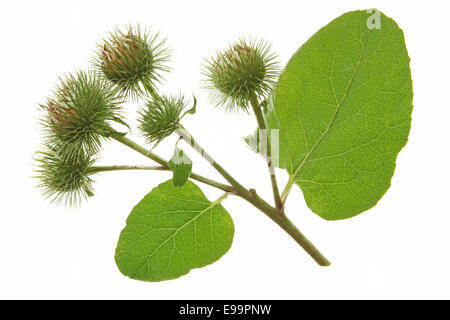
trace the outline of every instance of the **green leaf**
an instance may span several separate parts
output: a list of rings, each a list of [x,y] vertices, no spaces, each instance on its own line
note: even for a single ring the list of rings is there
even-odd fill
[[[281,154],[286,157],[290,182],[298,185],[302,190],[307,203],[313,212],[328,220],[345,219],[356,215],[374,206],[387,190],[394,172],[396,157],[406,143],[410,129],[412,106],[412,85],[408,55],[402,31],[394,21],[378,11],[369,10],[345,13],[317,32],[293,55],[279,79],[276,91],[275,110],[279,120]]]
[[[148,281],[159,281],[177,278],[188,273],[191,269],[203,267],[216,261],[230,249],[234,233],[234,225],[230,216],[220,203],[226,197],[223,196],[214,202],[210,202],[196,185],[190,181],[182,188],[175,188],[170,180],[155,188],[148,194],[134,207],[127,220],[126,226],[121,233],[116,250],[115,259],[118,267],[123,274],[133,279]]]
[[[174,187],[183,187],[187,182],[189,178],[192,171],[192,162],[190,158],[186,155],[182,149],[175,147],[174,153],[168,164],[169,168],[173,171],[173,179],[172,179]]]
[[[196,113],[196,109],[197,101],[196,97],[193,94],[193,106],[183,114],[182,119],[187,113],[192,114],[192,115]]]
[[[113,121],[114,121],[126,127],[127,127],[128,131],[131,132],[131,127],[123,120],[119,117],[113,117]]]

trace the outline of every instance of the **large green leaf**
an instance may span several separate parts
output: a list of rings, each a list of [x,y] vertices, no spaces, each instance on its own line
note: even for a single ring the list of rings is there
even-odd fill
[[[317,32],[293,55],[279,79],[275,99],[275,110],[279,120],[281,153],[286,159],[286,165],[291,181],[301,187],[307,203],[311,210],[326,219],[332,220],[352,217],[374,206],[389,187],[398,153],[406,143],[410,128],[413,96],[409,60],[402,31],[394,21],[378,11],[353,11],[342,15]]]
[[[183,187],[175,188],[170,180],[155,188],[136,205],[127,219],[126,227],[122,230],[116,250],[115,258],[117,265],[122,273],[130,278],[147,281],[159,281],[173,279],[188,273],[191,269],[203,267],[216,261],[230,249],[232,243],[234,232],[233,222],[229,214],[221,205],[222,197],[214,202],[210,202],[196,185],[190,181]]]

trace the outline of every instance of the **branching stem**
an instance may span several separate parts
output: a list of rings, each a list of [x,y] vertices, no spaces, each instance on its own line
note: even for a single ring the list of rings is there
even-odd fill
[[[272,206],[259,196],[254,189],[248,190],[234,178],[203,149],[185,129],[182,127],[176,131],[183,140],[187,142],[221,174],[232,186],[226,185],[194,173],[191,174],[191,178],[219,189],[227,193],[236,195],[246,200],[265,214],[284,230],[321,266],[327,266],[331,264],[320,252],[300,231],[284,214],[280,214],[280,210]],[[121,134],[115,132],[112,136],[112,138],[130,148],[147,157],[161,165],[160,170],[169,170],[168,162],[164,159],[155,154],[149,150]],[[132,168],[142,170],[141,166],[107,166],[108,170],[102,171],[123,170],[131,170]]]
[[[162,158],[133,141],[126,137],[118,134],[113,136],[114,139],[121,143],[138,152],[156,162],[168,170],[170,170],[168,166],[168,162]],[[191,178],[198,181],[217,188],[226,192],[230,192],[231,193],[235,192],[234,188],[232,187],[205,177],[195,173],[191,173]]]
[[[188,131],[183,127],[182,127],[174,131],[181,137],[179,138],[186,142],[206,160],[210,163],[212,167],[216,169],[216,170],[220,174],[235,188],[238,193],[245,194],[249,192],[246,188],[242,185],[216,161],[206,152]]]
[[[236,195],[246,200],[265,214],[277,224],[295,240],[320,266],[329,266],[330,263],[321,253],[301,232],[285,215],[281,215],[279,210],[273,207],[260,197],[255,190],[250,191],[243,186],[235,179],[221,166],[213,160],[211,156],[204,151],[186,130],[182,130],[183,134],[182,139],[189,142],[192,147],[211,163],[211,164],[232,186],[226,185],[194,173],[191,174],[191,178],[219,189],[228,193]],[[147,157],[156,162],[166,169],[169,169],[167,161],[128,138],[121,134],[113,134],[112,137],[119,142]]]
[[[267,130],[267,128],[263,114],[257,98],[254,92],[251,96],[250,103],[257,120],[259,131],[265,134],[260,134],[260,137],[265,140],[263,143],[263,153],[265,157],[268,168],[271,181],[273,195],[276,208],[281,212],[279,213],[284,213],[283,203],[281,199],[276,177],[275,170],[272,160],[272,153],[270,140],[269,136],[265,130]]]
[[[280,214],[280,210],[271,206],[257,194],[257,192],[253,189],[248,190],[234,178],[203,149],[193,137],[183,128],[181,128],[176,131],[180,138],[186,142],[215,168],[236,190],[235,195],[236,195],[246,200],[265,214],[282,228],[321,266],[329,266],[330,263],[321,253],[303,234],[284,214]]]

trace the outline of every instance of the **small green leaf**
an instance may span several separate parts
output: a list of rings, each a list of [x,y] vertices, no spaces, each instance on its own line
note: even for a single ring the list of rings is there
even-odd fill
[[[196,113],[196,109],[197,101],[196,97],[193,94],[193,106],[188,110],[184,113],[182,117],[184,117],[184,115],[188,114],[188,113],[193,115],[194,114]]]
[[[280,153],[286,157],[290,182],[297,184],[302,190],[307,203],[313,212],[328,220],[345,219],[356,215],[374,206],[387,190],[394,172],[397,155],[406,143],[410,129],[412,106],[412,83],[408,56],[402,31],[394,21],[376,10],[349,12],[339,17],[317,32],[293,55],[282,74],[276,89],[275,108],[280,127]]]
[[[114,121],[124,126],[128,129],[129,132],[131,132],[131,127],[123,120],[119,117],[113,117],[113,121]]]
[[[190,158],[186,155],[182,149],[175,147],[174,153],[168,164],[173,173],[173,179],[172,179],[174,187],[183,187],[187,182],[190,176],[192,169],[192,162]]]
[[[234,225],[230,216],[220,203],[226,197],[223,196],[214,202],[210,202],[196,185],[190,181],[182,188],[175,188],[170,180],[155,188],[148,194],[134,207],[127,220],[126,226],[122,231],[116,249],[115,259],[118,267],[123,274],[133,279],[148,281],[160,281],[174,279],[186,274],[192,269],[203,267],[216,261],[230,249],[234,234]]]

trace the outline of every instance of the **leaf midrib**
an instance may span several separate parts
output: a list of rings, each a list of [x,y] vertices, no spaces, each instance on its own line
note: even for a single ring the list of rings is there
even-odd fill
[[[356,68],[350,80],[349,84],[343,97],[340,102],[337,106],[332,118],[327,128],[326,129],[313,146],[307,153],[302,161],[299,165],[294,171],[289,180],[295,180],[298,174],[312,153],[315,149],[329,132],[334,121],[340,108],[344,102],[353,83],[354,78],[359,69],[366,46],[366,44],[371,33],[371,30],[369,30],[368,34],[363,44]],[[334,91],[334,86],[332,83],[333,89]],[[334,59],[333,62],[334,64]]]
[[[191,223],[201,216],[206,212],[212,209],[223,201],[225,197],[223,196],[211,203],[208,207],[199,212],[196,216],[192,218],[184,224],[176,231],[172,234],[165,240],[154,250],[151,253],[146,260],[136,271],[129,275],[134,275],[143,267],[149,263],[154,254],[162,248],[168,241],[173,239],[176,235],[179,232]]]

